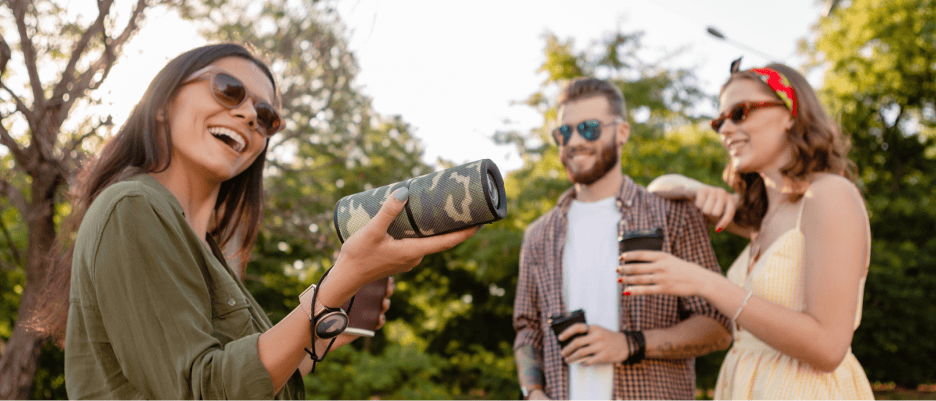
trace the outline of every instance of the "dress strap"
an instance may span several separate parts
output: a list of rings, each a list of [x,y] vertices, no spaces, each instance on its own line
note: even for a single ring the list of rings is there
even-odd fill
[[[796,229],[800,231],[800,226],[802,218],[803,211],[805,204],[806,200],[806,196],[803,196],[800,200],[800,204],[799,211],[797,216],[796,225]]]

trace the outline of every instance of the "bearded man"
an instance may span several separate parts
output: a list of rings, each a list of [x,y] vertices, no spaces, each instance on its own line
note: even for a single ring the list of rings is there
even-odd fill
[[[699,297],[679,297],[664,295],[630,296],[616,274],[620,256],[619,241],[639,232],[662,233],[662,250],[720,272],[703,216],[691,202],[660,199],[622,173],[620,152],[630,135],[625,102],[619,89],[608,81],[580,77],[570,82],[559,95],[558,126],[552,133],[568,178],[574,185],[559,198],[556,206],[531,224],[526,231],[520,256],[520,269],[512,322],[517,333],[514,348],[520,384],[524,399],[694,399],[696,394],[694,358],[730,346],[729,319]],[[588,324],[575,323],[556,335],[550,325],[551,318],[579,309],[584,311]],[[572,340],[562,348],[559,341]]]

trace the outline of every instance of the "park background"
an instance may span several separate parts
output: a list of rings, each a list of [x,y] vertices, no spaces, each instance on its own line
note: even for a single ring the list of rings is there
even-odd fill
[[[186,20],[199,37],[182,49],[208,42],[234,41],[252,44],[271,64],[282,88],[287,129],[271,141],[266,180],[266,220],[243,280],[275,322],[296,306],[298,293],[328,269],[340,245],[330,223],[334,203],[343,196],[466,161],[448,158],[445,150],[428,155],[420,134],[403,112],[385,112],[358,77],[365,77],[351,44],[352,32],[343,20],[348,2],[284,0],[254,1],[219,0],[109,1],[11,0],[0,6],[0,350],[0,398],[65,398],[62,351],[25,327],[47,271],[54,237],[70,210],[67,194],[80,164],[120,127],[121,115],[137,100],[114,97],[150,80],[156,71],[138,67],[120,79],[117,66],[153,50],[136,45],[157,17]],[[706,122],[714,114],[718,81],[727,75],[728,58],[716,78],[679,58],[693,48],[660,49],[646,44],[649,33],[630,15],[612,23],[583,20],[599,33],[587,40],[549,30],[539,32],[537,47],[516,50],[537,53],[539,65],[529,72],[540,84],[516,98],[509,108],[536,121],[532,129],[508,120],[489,131],[450,137],[452,144],[491,143],[504,159],[509,215],[451,251],[426,257],[414,271],[399,275],[387,324],[377,336],[333,352],[306,381],[310,399],[508,399],[520,397],[512,354],[511,315],[523,229],[548,209],[569,185],[547,134],[559,85],[573,77],[589,74],[617,82],[628,102],[633,135],[622,156],[624,172],[643,185],[663,173],[682,173],[718,186],[726,154]],[[936,173],[936,0],[846,0],[815,3],[822,11],[803,33],[796,57],[786,61],[810,76],[828,109],[852,140],[859,187],[867,202],[873,238],[871,266],[865,292],[863,319],[852,344],[880,398],[936,398],[936,374],[931,365],[936,352],[936,205],[930,205]],[[404,80],[398,91],[427,86],[484,88],[498,83],[491,71],[447,75],[443,72],[423,80]],[[699,397],[708,396],[724,353],[697,358]],[[726,268],[745,244],[742,239],[712,234],[720,265]],[[757,37],[733,31],[725,41],[735,45],[749,67],[764,62],[746,40]],[[492,21],[477,20],[478,44],[461,50],[470,57],[494,57],[511,64],[510,54],[486,54],[483,30]],[[536,18],[536,7],[502,10],[482,1],[498,24],[515,18]],[[442,102],[435,109],[456,112],[452,127],[472,118],[481,105]],[[406,56],[414,45],[398,44],[399,57],[386,57],[386,67],[415,69]],[[760,24],[785,24],[767,11]],[[169,42],[177,32],[159,32]]]

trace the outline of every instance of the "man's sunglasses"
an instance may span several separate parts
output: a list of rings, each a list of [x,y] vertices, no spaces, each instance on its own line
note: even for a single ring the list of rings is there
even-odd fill
[[[210,91],[215,100],[220,104],[232,110],[241,106],[246,100],[249,94],[253,101],[257,116],[257,121],[263,135],[270,137],[283,127],[283,119],[271,105],[262,100],[257,96],[249,91],[241,81],[229,74],[214,66],[208,66],[194,73],[179,85],[185,85],[208,78],[210,83]]]
[[[783,101],[770,101],[768,102],[744,102],[737,105],[723,113],[711,121],[711,125],[714,130],[718,132],[726,119],[730,118],[733,123],[737,125],[746,119],[749,113],[753,110],[766,107],[777,106],[787,106]]]
[[[589,141],[595,141],[601,136],[601,127],[604,126],[620,123],[621,119],[616,119],[610,123],[602,124],[598,119],[590,119],[580,123],[574,127],[570,125],[563,125],[553,130],[552,137],[558,145],[565,146],[568,142],[572,135],[573,130],[577,130],[579,134],[585,139]]]

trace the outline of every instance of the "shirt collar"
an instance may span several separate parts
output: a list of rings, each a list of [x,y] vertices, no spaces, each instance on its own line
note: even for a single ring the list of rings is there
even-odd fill
[[[161,196],[167,200],[174,211],[179,213],[184,216],[184,210],[176,197],[161,183],[157,179],[146,173],[142,173],[129,178],[130,181],[137,181],[156,191]]]
[[[629,176],[623,175],[622,184],[616,196],[616,202],[615,202],[619,209],[632,206],[638,191],[638,186]],[[561,195],[558,200],[557,205],[564,213],[567,213],[572,201],[576,199],[576,193],[574,185]]]

